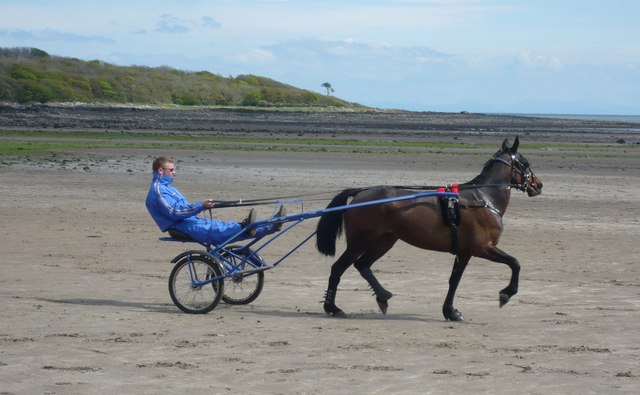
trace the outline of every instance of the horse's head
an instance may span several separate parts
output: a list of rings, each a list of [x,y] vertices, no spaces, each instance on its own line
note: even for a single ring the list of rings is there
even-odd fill
[[[510,184],[523,192],[527,192],[528,196],[535,196],[541,194],[543,185],[541,179],[533,173],[528,160],[518,152],[519,140],[517,136],[513,144],[510,148],[507,139],[504,140],[502,147],[492,158],[492,160],[497,160],[511,167],[511,177]]]

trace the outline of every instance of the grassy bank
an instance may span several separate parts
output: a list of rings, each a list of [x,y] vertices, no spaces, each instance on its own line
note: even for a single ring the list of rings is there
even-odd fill
[[[423,153],[473,155],[495,151],[495,143],[483,143],[459,141],[425,141],[367,140],[326,138],[311,138],[295,135],[276,137],[259,136],[253,137],[244,137],[217,135],[192,135],[184,133],[148,132],[101,132],[83,131],[79,132],[61,131],[14,130],[8,131],[0,131],[0,155],[18,157],[60,155],[66,152],[100,149],[142,149],[159,150],[168,148],[183,150],[223,150],[246,151],[307,152],[398,154],[419,154]],[[593,144],[532,143],[526,145],[527,150],[537,150],[544,156],[580,157],[586,155],[601,157],[638,157],[640,147],[636,145],[632,146]]]

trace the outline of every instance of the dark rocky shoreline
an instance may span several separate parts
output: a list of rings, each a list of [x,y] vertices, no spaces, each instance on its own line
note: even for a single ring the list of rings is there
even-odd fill
[[[568,142],[607,143],[623,142],[633,144],[639,143],[640,127],[639,123],[495,115],[468,113],[414,112],[395,110],[340,111],[333,109],[301,110],[164,107],[87,105],[83,104],[37,105],[1,104],[0,109],[0,127],[7,129],[35,129],[133,131],[175,132],[193,134],[257,135],[299,135],[307,137],[315,137],[397,139],[430,139],[439,140],[453,138],[494,139],[499,136],[511,137],[515,134],[534,135],[536,140]]]

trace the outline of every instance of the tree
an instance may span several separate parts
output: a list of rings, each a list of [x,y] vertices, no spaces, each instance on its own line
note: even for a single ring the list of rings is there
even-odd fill
[[[331,96],[329,95],[335,91],[329,82],[324,82],[326,83],[321,84],[321,87],[325,88],[327,92],[327,96]]]

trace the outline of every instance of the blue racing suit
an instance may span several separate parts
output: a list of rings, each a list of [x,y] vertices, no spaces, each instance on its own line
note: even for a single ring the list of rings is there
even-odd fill
[[[236,222],[202,218],[196,216],[204,210],[201,202],[191,203],[170,183],[174,182],[172,177],[154,172],[153,177],[146,200],[146,208],[162,232],[173,229],[188,235],[193,239],[202,243],[220,244],[241,231],[242,227],[240,223]],[[254,237],[259,237],[265,234],[273,232],[271,225],[258,227],[255,236],[250,236],[243,233],[235,239],[239,240]]]

